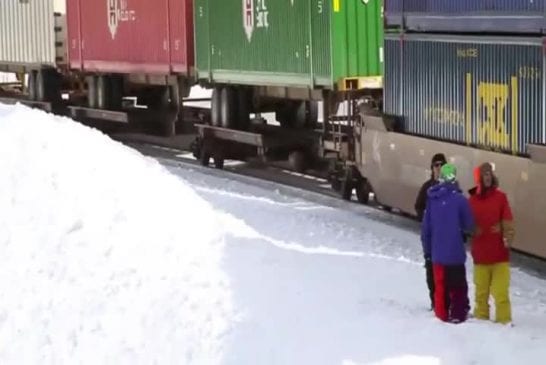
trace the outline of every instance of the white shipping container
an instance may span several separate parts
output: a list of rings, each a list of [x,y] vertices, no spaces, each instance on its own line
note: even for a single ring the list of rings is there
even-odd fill
[[[13,70],[20,66],[35,68],[46,66],[54,66],[66,63],[66,13],[64,0],[0,0],[0,69],[7,70]]]

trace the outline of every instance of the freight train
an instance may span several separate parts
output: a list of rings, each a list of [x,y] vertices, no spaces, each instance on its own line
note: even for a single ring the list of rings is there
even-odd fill
[[[546,202],[544,198],[546,171],[546,96],[544,39],[546,0],[525,1],[421,0],[96,0],[5,0],[0,3],[0,70],[28,76],[24,97],[28,103],[68,106],[73,116],[127,121],[132,112],[123,105],[122,98],[133,95],[155,116],[161,116],[167,134],[173,134],[191,86],[199,85],[212,89],[210,121],[198,126],[199,136],[194,153],[205,166],[213,156],[217,167],[222,167],[224,157],[244,157],[249,153],[265,154],[280,147],[288,152],[295,168],[304,169],[304,155],[328,160],[330,181],[343,198],[350,199],[354,190],[359,201],[367,204],[372,191],[379,205],[415,215],[413,204],[418,188],[430,175],[430,156],[443,151],[459,168],[462,188],[472,187],[472,168],[483,161],[491,161],[514,208],[518,235],[514,248],[546,259]],[[262,125],[260,114],[273,111],[280,127]],[[61,100],[61,94],[69,94],[68,100]],[[319,124],[319,106],[323,116]]]

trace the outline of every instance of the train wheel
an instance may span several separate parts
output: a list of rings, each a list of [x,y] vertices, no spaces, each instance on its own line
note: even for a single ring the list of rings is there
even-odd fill
[[[353,177],[354,179],[353,171],[353,167],[349,167],[345,169],[345,170],[343,178],[341,182],[340,194],[342,198],[343,199],[349,201],[351,200],[352,194],[354,187]]]
[[[333,191],[339,192],[341,189],[341,182],[337,177],[332,179],[331,178],[330,184]]]
[[[356,185],[356,191],[357,199],[360,203],[365,204],[369,204],[369,197],[371,192],[371,188],[369,183],[367,179],[363,178],[360,178]]]
[[[182,103],[182,99],[180,95],[180,89],[178,84],[174,84],[169,86],[169,103],[170,107],[176,110],[177,110],[181,109]]]
[[[209,151],[205,148],[203,147],[200,152],[199,159],[201,166],[208,167],[210,164],[211,155]]]
[[[181,94],[181,86],[179,82],[178,82],[173,85],[169,85],[169,95],[170,97],[169,106],[171,110],[175,111],[176,115],[175,119],[173,122],[174,127],[173,136],[177,131],[181,131],[185,130],[184,116],[183,109],[183,98]]]
[[[37,101],[37,72],[35,71],[30,71],[28,75],[28,91],[29,99],[33,101]]]
[[[124,93],[123,86],[123,78],[120,76],[114,75],[109,78],[109,85],[110,90],[109,95],[110,93],[109,107],[114,110],[120,110],[122,107],[123,91]]]
[[[98,104],[97,101],[97,77],[95,76],[87,76],[86,79],[87,87],[88,107],[92,109],[96,109]]]
[[[307,159],[305,153],[301,151],[292,151],[289,155],[288,161],[290,166],[293,170],[297,172],[302,173],[307,169]]]
[[[340,174],[338,161],[334,159],[330,159],[332,160],[329,160],[328,173],[328,180],[331,186],[332,190],[339,192],[341,189],[341,181],[339,177]]]
[[[283,105],[277,107],[276,114],[276,118],[282,127],[286,128],[290,128],[294,126],[293,122],[295,110],[294,102],[290,101],[286,101]]]
[[[224,167],[224,158],[220,156],[214,156],[213,161],[214,159],[214,164],[215,168],[219,169],[223,169]]]
[[[147,106],[149,110],[164,110],[170,107],[170,88],[167,86],[154,86],[152,87],[148,87],[142,90],[141,89],[141,94],[139,97],[139,103],[143,104]]]
[[[47,76],[44,71],[45,70],[40,70],[37,72],[36,81],[36,100],[41,101],[45,101],[46,99],[47,85],[47,81],[46,80]]]
[[[211,124],[214,126],[221,126],[221,89],[217,87],[216,86],[213,90],[211,100]]]
[[[237,126],[240,130],[248,130],[250,126],[250,115],[251,99],[251,95],[248,89],[244,88],[239,88],[237,97],[238,101],[237,110],[237,118],[236,122]]]
[[[276,117],[282,127],[291,128],[300,128],[298,129],[308,128],[312,129],[316,127],[318,116],[318,103],[314,101],[287,101],[286,103],[278,108],[276,112]]]
[[[100,75],[97,79],[97,105],[98,109],[108,109],[109,96],[110,86],[108,81],[108,77],[104,75]]]
[[[224,87],[221,92],[221,126],[224,128],[234,128],[237,116],[237,94],[236,90],[232,87]]]
[[[163,137],[171,137],[175,136],[176,132],[176,125],[175,120],[168,118],[164,121],[163,122],[161,126],[161,133]]]
[[[294,121],[294,127],[299,128],[306,128],[313,129],[316,127],[318,119],[318,103],[314,101],[302,101],[297,106],[295,110]]]
[[[55,102],[59,101],[61,99],[60,90],[60,76],[55,70],[51,69],[42,69],[37,72],[36,77],[35,87],[36,91],[36,99],[40,101]]]

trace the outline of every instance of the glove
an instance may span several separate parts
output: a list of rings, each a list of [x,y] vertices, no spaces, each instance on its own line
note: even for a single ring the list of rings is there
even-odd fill
[[[432,265],[431,257],[427,255],[424,255],[424,259],[425,261],[424,266],[425,268],[429,266],[433,266]]]

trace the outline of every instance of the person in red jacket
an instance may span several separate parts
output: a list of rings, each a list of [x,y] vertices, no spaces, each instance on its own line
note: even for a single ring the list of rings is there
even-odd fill
[[[509,295],[510,271],[510,255],[509,248],[514,238],[514,230],[512,212],[506,194],[498,188],[498,181],[493,172],[492,164],[485,163],[474,170],[476,186],[469,191],[470,195],[469,201],[475,219],[476,229],[471,242],[471,252],[474,263],[475,302],[474,317],[480,319],[488,320],[490,316],[489,309],[489,298],[491,294],[495,301],[496,311],[496,322],[507,324],[512,321],[511,306]]]

